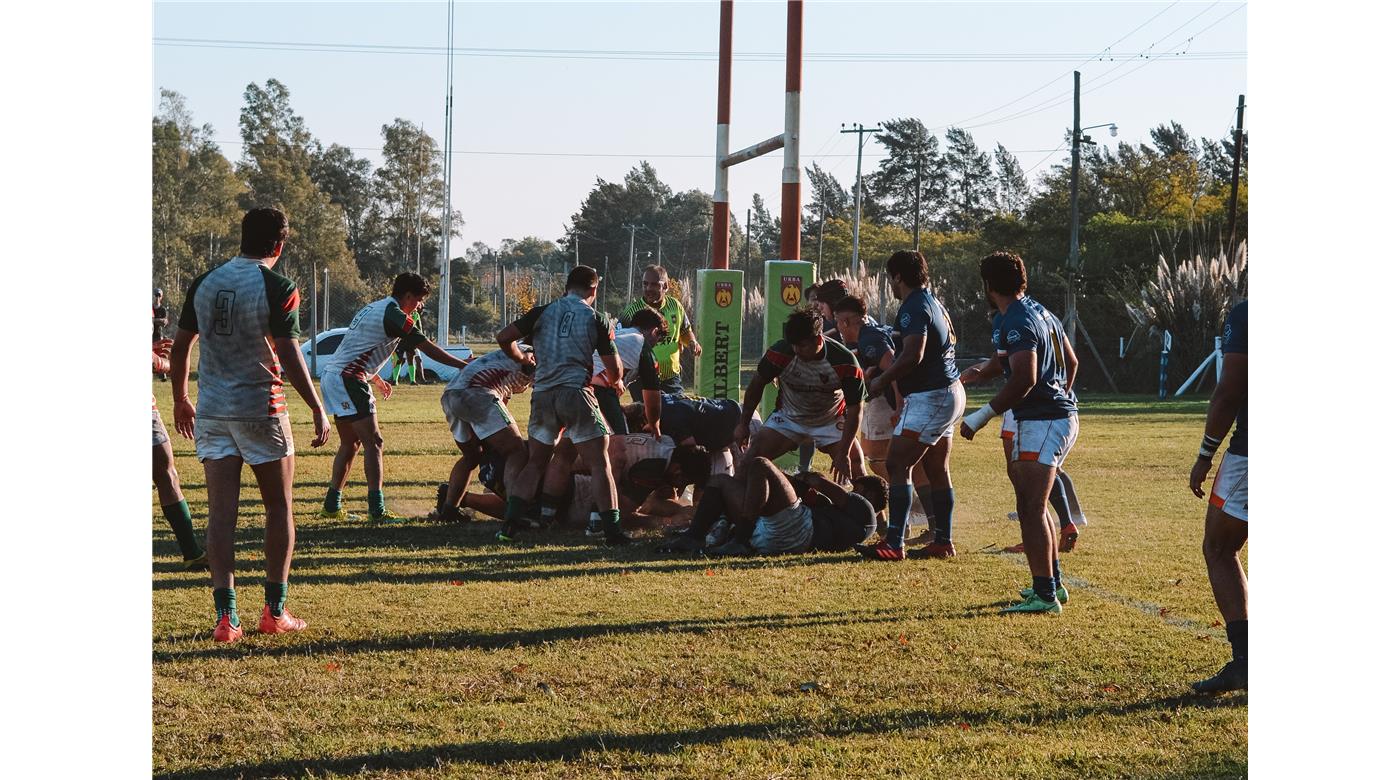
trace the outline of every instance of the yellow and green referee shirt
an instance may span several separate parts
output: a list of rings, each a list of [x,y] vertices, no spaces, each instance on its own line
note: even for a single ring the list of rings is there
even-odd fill
[[[659,311],[667,325],[668,335],[654,346],[653,353],[659,365],[659,376],[663,381],[679,375],[681,370],[680,355],[680,334],[691,328],[686,312],[678,299],[666,294]],[[631,302],[622,310],[619,319],[625,326],[630,326],[633,315],[638,311],[650,306],[639,296]]]

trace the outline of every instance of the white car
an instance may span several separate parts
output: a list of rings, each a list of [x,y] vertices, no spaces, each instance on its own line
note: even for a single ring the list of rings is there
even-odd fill
[[[322,370],[326,359],[333,355],[343,339],[349,328],[340,327],[317,333],[316,340],[317,371]],[[420,350],[418,353],[421,359],[424,373],[428,378],[446,382],[456,375],[459,369],[441,364]],[[472,359],[473,351],[465,345],[447,346],[444,351],[465,361]],[[301,344],[301,349],[309,370],[311,364],[311,343],[309,339]],[[392,359],[384,364],[379,373],[383,379],[389,380],[393,365]],[[401,371],[401,378],[407,373]]]

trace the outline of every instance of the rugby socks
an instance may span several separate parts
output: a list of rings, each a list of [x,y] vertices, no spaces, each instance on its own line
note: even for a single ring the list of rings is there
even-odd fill
[[[369,507],[369,512],[372,517],[379,517],[385,514],[385,500],[382,490],[369,490],[367,499]]]
[[[889,521],[885,540],[888,545],[896,549],[903,549],[906,529],[913,499],[914,489],[912,484],[889,484]]]
[[[1072,524],[1072,515],[1068,503],[1065,488],[1058,474],[1053,482],[1049,497],[1049,502],[1059,520],[1059,524],[1062,529]]]
[[[213,593],[217,619],[228,616],[233,627],[239,626],[239,620],[236,601],[236,596],[234,588],[214,588]]]
[[[264,582],[265,602],[273,617],[281,617],[287,597],[288,583]]]
[[[324,511],[333,513],[339,511],[342,506],[342,494],[340,490],[333,487],[328,489],[323,505]]]
[[[605,530],[614,533],[621,533],[620,520],[620,510],[615,508],[609,510],[605,510],[601,512],[602,523]]]
[[[1033,576],[1033,590],[1036,596],[1046,601],[1056,601],[1055,588],[1055,577],[1049,577]]]
[[[918,492],[919,499],[928,516],[929,526],[933,534],[933,544],[951,544],[952,513],[954,505],[954,492],[951,488],[941,490],[926,486]]]
[[[1248,622],[1247,618],[1242,620],[1228,622],[1225,627],[1228,639],[1232,648],[1232,659],[1238,661],[1247,659],[1247,628]]]
[[[191,516],[187,502],[183,499],[177,503],[162,506],[162,511],[176,538],[183,557],[186,561],[196,559],[203,553],[194,535]]]
[[[551,525],[555,523],[559,511],[564,505],[564,498],[547,494],[542,494],[541,499],[540,519],[544,525]]]
[[[719,489],[712,489],[704,491],[696,508],[690,525],[685,534],[701,540],[706,538],[710,530],[723,514],[725,510],[723,494]]]
[[[507,525],[518,525],[521,521],[525,513],[527,506],[527,502],[523,499],[519,497],[511,495],[506,500],[504,523]]]

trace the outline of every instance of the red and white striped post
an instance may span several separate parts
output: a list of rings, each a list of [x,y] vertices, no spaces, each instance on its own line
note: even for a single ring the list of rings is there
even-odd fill
[[[787,4],[787,24],[785,114],[783,139],[784,163],[782,174],[781,205],[780,260],[800,260],[800,237],[801,233],[800,210],[800,176],[799,139],[803,8],[802,0],[790,0]]]
[[[720,0],[720,26],[715,185],[711,248],[711,269],[727,269],[729,254],[729,220],[728,167],[724,160],[728,156],[731,95],[733,8],[733,0]]]

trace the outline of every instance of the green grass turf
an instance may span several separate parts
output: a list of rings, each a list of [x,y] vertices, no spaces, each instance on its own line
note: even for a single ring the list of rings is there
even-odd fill
[[[960,554],[953,560],[878,565],[835,553],[731,562],[659,558],[644,550],[606,551],[573,534],[539,534],[519,549],[493,544],[494,522],[449,528],[421,522],[385,529],[315,519],[331,463],[331,447],[310,451],[309,413],[296,401],[298,539],[288,606],[311,625],[299,636],[249,637],[232,648],[211,643],[212,603],[206,576],[175,572],[178,549],[153,500],[153,759],[158,777],[220,776],[815,778],[848,777],[1232,777],[1247,773],[1247,697],[1199,700],[1186,695],[1188,682],[1214,672],[1228,655],[1198,549],[1204,506],[1185,485],[1203,420],[1205,402],[1096,397],[1085,400],[1081,436],[1069,463],[1091,523],[1064,565],[1072,597],[1062,616],[998,616],[995,611],[1030,581],[1022,557],[995,552],[1020,539],[1004,515],[1013,506],[994,426],[954,448],[955,534]],[[386,441],[388,505],[403,514],[423,515],[455,457],[438,405],[439,386],[400,387],[380,408]],[[261,608],[261,521],[251,474],[245,471],[237,571],[242,621],[255,629]],[[200,530],[206,511],[203,477],[189,441],[175,439],[178,466]],[[350,510],[364,512],[364,475],[356,469],[346,496]],[[172,433],[168,385],[155,390]],[[511,404],[523,421],[527,398]]]

